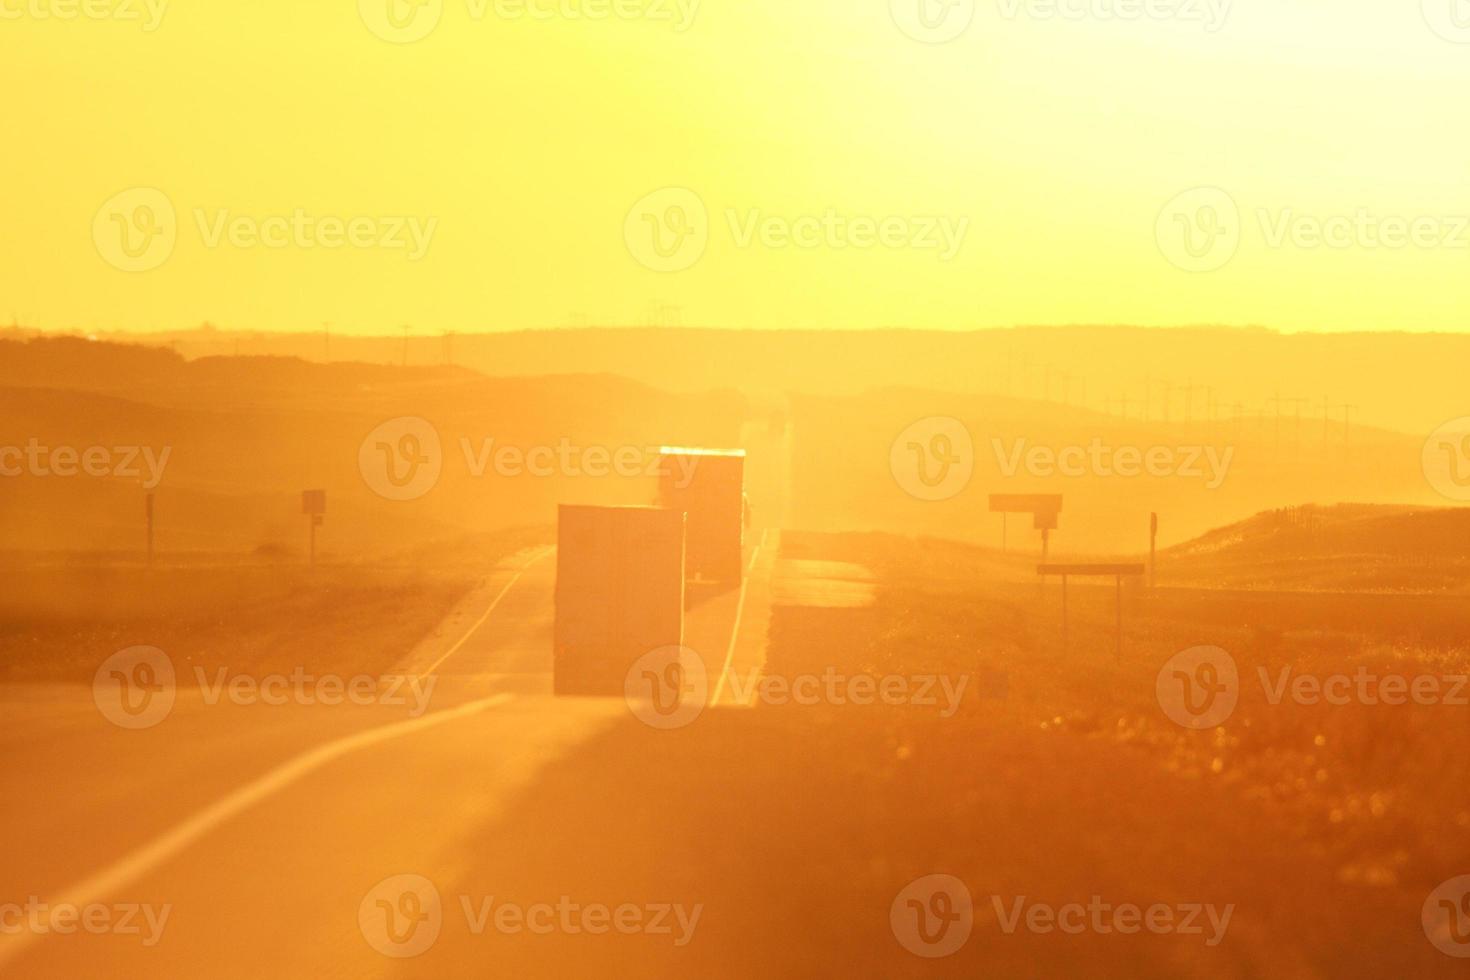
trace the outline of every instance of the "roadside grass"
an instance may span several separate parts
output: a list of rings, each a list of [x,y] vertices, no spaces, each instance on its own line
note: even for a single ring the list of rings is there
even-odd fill
[[[1057,585],[1038,595],[1033,562],[947,542],[878,535],[787,535],[781,556],[865,563],[879,582],[874,605],[858,610],[777,607],[771,623],[768,672],[788,678],[833,667],[844,673],[1001,676],[1004,685],[973,688],[952,718],[924,705],[795,705],[707,713],[688,728],[663,733],[630,720],[554,768],[495,835],[528,845],[496,871],[512,887],[704,901],[708,908],[699,940],[684,951],[635,962],[650,975],[771,975],[1000,976],[1452,976],[1459,964],[1431,947],[1418,924],[1421,906],[1432,887],[1470,869],[1470,768],[1465,707],[1272,703],[1258,673],[1351,671],[1466,673],[1464,648],[1393,640],[1419,634],[1419,598],[1389,596],[1346,615],[1336,598],[1187,591],[1125,594],[1123,656],[1114,658],[1114,586],[1072,588],[1070,641],[1063,647]],[[1005,933],[997,909],[1013,900],[1084,903],[1095,894],[1115,903],[1231,903],[1237,908],[1225,941],[1210,948],[1197,936]],[[908,881],[934,872],[958,875],[976,896],[975,937],[950,960],[924,961],[901,950],[888,927],[889,902]],[[1219,728],[1193,732],[1169,720],[1155,696],[1159,671],[1175,653],[1196,645],[1220,646],[1235,658],[1241,677],[1240,704]],[[586,948],[540,949],[524,966],[583,968],[600,961]],[[1443,613],[1445,629],[1467,625],[1458,611]],[[551,827],[556,846],[531,844]]]
[[[245,674],[289,673],[300,666],[309,673],[376,674],[391,670],[500,560],[521,549],[550,542],[548,528],[471,535],[379,561],[323,564],[313,567],[246,560],[171,561],[151,567],[74,557],[63,563],[12,558],[0,565],[0,684],[35,682],[90,682],[98,664],[120,649],[139,645],[161,647],[179,666],[178,683],[194,684],[196,667],[212,673],[222,668]]]

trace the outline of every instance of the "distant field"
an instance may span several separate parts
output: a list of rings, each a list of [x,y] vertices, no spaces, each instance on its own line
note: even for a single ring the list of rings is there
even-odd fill
[[[745,974],[1054,977],[1079,971],[1118,977],[1453,976],[1458,965],[1428,944],[1418,924],[1422,901],[1439,882],[1470,870],[1470,763],[1463,751],[1469,707],[1270,704],[1256,671],[1351,672],[1360,664],[1380,673],[1452,675],[1470,671],[1465,645],[1402,646],[1377,639],[1419,616],[1415,597],[1384,597],[1349,619],[1335,606],[1320,606],[1315,623],[1291,601],[1248,605],[1231,593],[1129,594],[1124,657],[1113,661],[1112,587],[1074,592],[1070,652],[1061,649],[1056,586],[1043,602],[1020,561],[949,543],[870,536],[788,536],[784,556],[863,562],[880,580],[876,603],[866,610],[777,609],[772,625],[770,671],[789,678],[834,667],[849,674],[976,674],[984,689],[947,720],[934,707],[829,705],[708,713],[688,728],[663,733],[629,722],[552,773],[499,834],[528,834],[522,864],[494,870],[506,895],[555,864],[584,870],[566,888],[579,894],[657,895],[707,904],[700,940],[659,974]],[[991,895],[1050,902],[1233,903],[1236,909],[1225,940],[1211,949],[1198,936],[1005,934],[992,908]],[[977,901],[975,935],[953,959],[926,962],[903,952],[888,929],[889,902],[909,880],[941,871],[965,879]],[[1154,692],[1159,669],[1177,652],[1200,643],[1221,646],[1236,659],[1243,683],[1236,712],[1219,727],[1189,732],[1165,717]],[[562,842],[554,855],[533,841],[548,825]],[[1470,605],[1453,615],[1460,636],[1470,635]],[[572,950],[561,969],[588,969]]]

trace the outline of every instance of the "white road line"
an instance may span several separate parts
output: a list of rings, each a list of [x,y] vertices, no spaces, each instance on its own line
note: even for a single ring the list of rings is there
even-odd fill
[[[418,679],[422,680],[432,674],[465,644],[468,640],[488,619],[513,586],[519,581],[530,567],[550,553],[553,549],[548,548],[535,553],[516,573],[505,585],[490,604],[478,621],[445,653],[428,668],[420,674]]]
[[[159,837],[137,849],[104,870],[63,890],[48,904],[82,907],[103,901],[153,871],[230,818],[271,797],[333,761],[370,746],[432,728],[515,700],[513,695],[499,694],[408,721],[383,726],[330,742],[299,755],[231,793]],[[34,932],[24,932],[12,935],[0,935],[0,967],[46,934]]]
[[[160,836],[138,848],[93,876],[63,889],[49,904],[83,906],[99,903],[163,865],[223,823],[294,784],[333,761],[379,743],[419,732],[511,702],[515,696],[501,693],[404,722],[390,724],[327,742],[296,756],[213,803]],[[552,550],[546,548],[531,557],[496,596],[485,612],[439,660],[419,677],[430,675],[479,629],[529,567]],[[47,933],[23,932],[12,934],[0,933],[0,969]]]
[[[763,529],[761,542],[753,552],[742,583],[730,639],[723,668],[710,704],[714,707],[718,704],[731,669],[739,634],[748,587],[752,572],[761,551],[765,546],[769,529]]]

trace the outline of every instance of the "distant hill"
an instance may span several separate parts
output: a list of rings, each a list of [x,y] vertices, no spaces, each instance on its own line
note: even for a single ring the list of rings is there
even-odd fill
[[[168,461],[156,488],[140,477],[39,474],[0,477],[0,550],[109,552],[137,556],[144,546],[144,496],[155,493],[159,551],[283,555],[304,553],[308,537],[300,492],[326,489],[329,507],[319,540],[324,554],[373,554],[415,546],[438,537],[517,526],[554,524],[558,502],[642,503],[653,498],[653,481],[642,473],[623,476],[568,472],[557,459],[545,475],[522,462],[518,471],[494,466],[494,450],[593,452],[647,449],[670,443],[733,444],[746,414],[745,400],[733,393],[670,394],[633,381],[603,375],[494,379],[463,368],[404,368],[349,364],[314,364],[286,358],[209,358],[193,361],[148,347],[68,340],[39,340],[26,343],[0,342],[0,447],[86,448],[146,447]],[[422,495],[402,501],[383,498],[364,478],[359,452],[380,424],[403,416],[425,419],[439,439],[442,473]]]
[[[1353,504],[1322,507],[1310,505],[1267,511],[1212,531],[1166,551],[1160,556],[1161,582],[1200,583],[1247,588],[1277,588],[1442,591],[1470,591],[1470,508],[1418,508]]]
[[[874,330],[714,330],[694,328],[592,328],[532,331],[478,332],[457,325],[447,343],[437,330],[409,338],[310,334],[253,333],[206,329],[146,335],[149,344],[169,344],[190,358],[214,355],[282,355],[305,359],[417,365],[455,364],[495,376],[583,373],[613,373],[666,390],[692,392],[732,388],[840,396],[896,386],[1064,403],[1140,420],[1231,418],[1238,414],[1266,417],[1337,443],[1357,423],[1425,437],[1444,421],[1470,414],[1463,395],[1462,365],[1470,362],[1470,334],[1346,333],[1285,334],[1262,328],[1191,327],[1157,328],[1081,325],[964,331]]]

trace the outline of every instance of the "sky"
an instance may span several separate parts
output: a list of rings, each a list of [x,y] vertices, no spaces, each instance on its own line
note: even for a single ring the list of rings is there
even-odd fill
[[[1470,325],[1470,134],[1462,102],[1470,82],[1470,3],[1465,0],[801,0],[214,0],[0,0],[0,134],[0,320],[51,329],[321,329],[366,333],[660,323],[738,327],[972,327],[1062,323],[1257,324],[1288,330],[1461,330]]]

